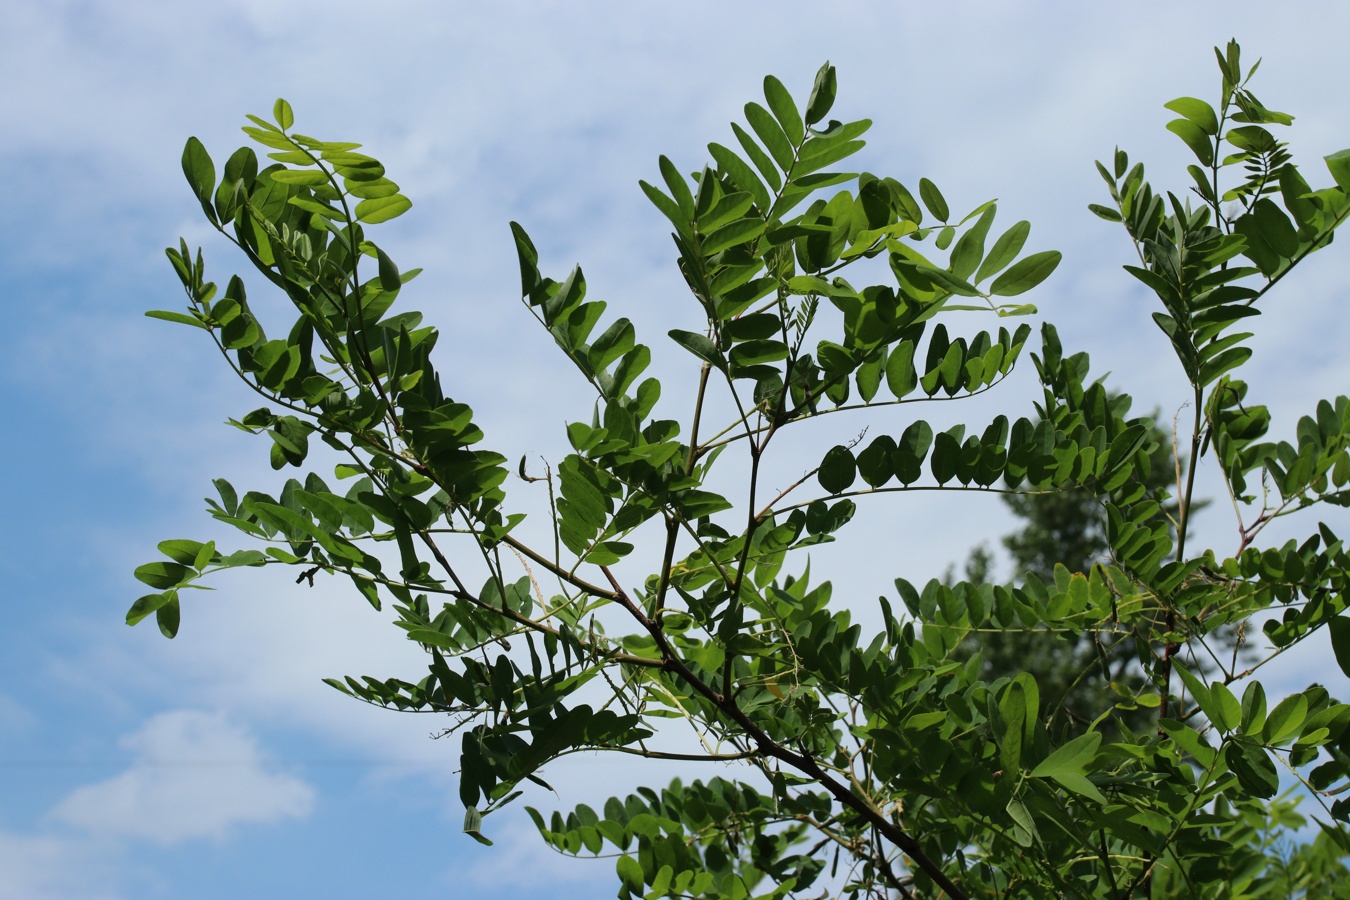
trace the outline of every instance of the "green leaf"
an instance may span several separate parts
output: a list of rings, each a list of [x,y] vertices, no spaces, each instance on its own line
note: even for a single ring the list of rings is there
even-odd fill
[[[342,222],[343,214],[333,207],[302,197],[297,196],[288,198],[288,203],[299,208],[321,216],[329,221]]]
[[[290,129],[294,122],[294,118],[292,109],[289,103],[284,99],[279,98],[274,102],[273,117],[278,126],[284,131]]]
[[[920,196],[924,204],[933,216],[940,222],[947,222],[949,215],[949,208],[943,196],[933,182],[926,178],[921,178],[919,184]]]
[[[1244,692],[1242,700],[1242,708],[1241,727],[1244,734],[1251,735],[1256,735],[1260,733],[1266,720],[1267,704],[1264,689],[1260,682],[1252,681]]]
[[[1204,134],[1211,136],[1218,135],[1219,125],[1217,116],[1213,108],[1205,101],[1190,97],[1181,97],[1164,104],[1164,108],[1177,113],[1198,126]]]
[[[189,325],[206,330],[210,330],[209,326],[190,314],[172,311],[155,310],[151,310],[144,313],[148,317],[178,323]]]
[[[722,331],[724,338],[733,341],[742,341],[754,339],[766,339],[782,334],[782,320],[778,315],[771,313],[757,313],[743,316],[725,323]]]
[[[1350,617],[1340,615],[1331,619],[1329,623],[1330,636],[1336,660],[1345,675],[1350,676]]]
[[[975,280],[976,284],[1004,268],[1015,259],[1025,243],[1030,231],[1030,223],[1024,220],[1014,224],[998,238],[976,273]]]
[[[126,624],[130,626],[136,625],[150,614],[155,612],[169,602],[176,594],[172,590],[167,592],[144,595],[135,601],[126,614]]]
[[[1229,742],[1224,749],[1224,760],[1237,777],[1239,783],[1244,789],[1257,797],[1267,799],[1275,795],[1279,787],[1278,773],[1272,760],[1264,749],[1245,740]]]
[[[671,885],[674,879],[674,870],[670,864],[660,866],[652,882],[651,890],[647,893],[653,897],[661,897],[670,893]]]
[[[761,179],[755,173],[752,167],[731,150],[721,144],[709,143],[708,148],[709,152],[720,167],[740,189],[752,195],[754,203],[762,213],[767,214],[771,201],[770,196]]]
[[[195,571],[182,563],[159,561],[139,566],[134,572],[134,576],[140,581],[154,588],[167,589],[176,587],[186,582],[196,575]]]
[[[865,403],[870,403],[877,394],[884,372],[884,359],[879,356],[875,356],[861,363],[856,374],[856,382],[860,396]]]
[[[176,544],[185,551],[195,546],[196,550],[191,559],[183,561],[187,564],[200,571],[219,557],[215,549],[215,542],[211,541],[204,544],[194,541],[177,541],[172,543]],[[261,551],[251,551],[256,554]]]
[[[367,224],[377,224],[395,218],[412,207],[412,201],[400,194],[364,200],[356,206],[355,213],[358,220]]]
[[[1298,252],[1300,244],[1295,227],[1284,212],[1275,202],[1268,198],[1263,198],[1253,205],[1257,223],[1266,242],[1272,249],[1286,259],[1294,257]]]
[[[1187,119],[1177,119],[1169,122],[1165,127],[1182,139],[1192,151],[1203,166],[1210,166],[1213,162],[1213,156],[1214,146],[1210,135],[1206,134],[1197,124]]]
[[[698,217],[697,230],[705,235],[710,234],[719,227],[743,216],[753,205],[753,196],[748,192],[738,191],[724,196],[709,209]]]
[[[381,178],[369,181],[355,181],[344,177],[344,185],[348,194],[359,199],[374,199],[388,197],[398,193],[399,187],[396,183],[386,178]]]
[[[176,562],[190,567],[199,568],[196,564],[198,558],[209,545],[189,539],[164,540],[157,545],[157,549]]]
[[[398,268],[382,249],[376,247],[379,280],[382,290],[392,293],[399,291],[402,285]]]
[[[795,185],[800,189],[808,174],[837,162],[861,150],[866,144],[860,140],[849,141],[827,140],[814,137],[804,145],[793,172]],[[818,178],[837,178],[838,176],[823,172]]]
[[[759,104],[752,102],[743,107],[747,120],[779,167],[786,173],[792,168],[794,157],[793,146],[774,117]]]
[[[857,477],[857,469],[853,453],[844,445],[836,445],[827,452],[819,468],[818,479],[822,487],[831,494],[838,494],[850,488]]]
[[[745,341],[732,347],[729,355],[732,363],[738,366],[752,366],[775,362],[785,359],[789,354],[789,348],[783,341],[754,339]]]
[[[891,351],[886,361],[886,380],[889,389],[897,399],[902,399],[914,391],[918,384],[919,377],[914,364],[916,345],[914,341],[903,341]]]
[[[719,370],[724,369],[725,363],[714,342],[705,335],[676,329],[669,332],[669,336],[678,344],[696,356]]]
[[[688,182],[671,160],[662,154],[658,159],[658,165],[672,197],[682,215],[684,222],[688,222],[693,216],[695,211],[695,201],[690,191]]]
[[[1035,703],[1029,703],[1023,681],[1015,680],[1006,687],[996,707],[997,717],[990,723],[1000,751],[999,762],[1007,776],[1021,772],[1021,762],[1026,736],[1029,707],[1034,707]],[[938,435],[939,444],[951,435],[943,433]],[[1037,710],[1030,708],[1030,718],[1034,721]]]
[[[1338,187],[1343,191],[1350,193],[1350,149],[1346,149],[1324,157],[1325,162]]]
[[[1000,296],[1011,296],[1023,293],[1035,287],[1047,278],[1059,264],[1062,254],[1058,251],[1043,251],[1023,258],[994,280],[990,288],[991,293]]]
[[[303,490],[295,490],[293,496],[306,510],[312,513],[321,525],[328,530],[335,532],[341,529],[345,514],[338,504],[346,501],[331,494],[317,494]]]
[[[182,156],[182,169],[194,193],[197,197],[208,219],[214,223],[218,222],[217,215],[212,204],[216,175],[214,165],[203,144],[194,136],[187,139]]]
[[[256,141],[266,146],[281,150],[295,150],[300,149],[299,145],[283,134],[275,126],[256,116],[251,115],[247,118],[264,127],[253,127],[245,126],[241,129]]]
[[[922,276],[949,292],[961,296],[973,297],[980,296],[980,292],[976,288],[957,276],[944,270],[933,267],[920,265],[915,268]]]
[[[180,609],[178,597],[175,593],[171,592],[172,597],[155,611],[157,624],[161,632],[166,638],[173,639],[178,632],[180,621]]]
[[[718,229],[702,240],[700,247],[705,257],[710,256],[735,246],[751,241],[763,233],[767,223],[757,217],[749,217],[734,221]]]
[[[686,235],[690,233],[688,217],[682,212],[677,203],[657,188],[643,180],[639,180],[639,185],[641,189],[648,198],[672,223],[680,233]]]
[[[623,854],[616,860],[616,872],[625,887],[634,892],[641,892],[644,885],[644,878],[642,866],[631,855]]]
[[[1063,787],[1072,792],[1092,799],[1103,805],[1107,803],[1107,799],[1093,783],[1084,775],[1073,772],[1066,772],[1050,776]]]
[[[935,435],[932,453],[930,460],[930,470],[939,484],[944,485],[956,475],[960,458],[961,445],[959,440],[953,434],[944,431]]]
[[[770,109],[793,146],[799,146],[804,138],[803,120],[789,93],[779,79],[769,74],[764,80],[764,93]]]
[[[1010,801],[1005,808],[1009,815],[1014,820],[1014,838],[1020,846],[1030,848],[1039,838],[1034,819],[1021,801],[1015,799]]]
[[[1067,773],[1083,774],[1096,755],[1103,736],[1096,732],[1089,732],[1073,739],[1058,748],[1038,764],[1030,773],[1031,777],[1055,777]]]
[[[1222,715],[1213,699],[1209,690],[1200,680],[1179,662],[1173,661],[1173,667],[1198,705],[1211,722],[1217,722]]]
[[[1218,716],[1214,723],[1220,730],[1226,732],[1234,730],[1241,724],[1242,710],[1241,703],[1231,691],[1221,682],[1215,681],[1210,685],[1210,692]]]
[[[773,161],[745,130],[736,123],[732,123],[732,129],[742,147],[771,189],[777,191],[782,187],[782,178]],[[692,204],[690,210],[692,212]]]
[[[588,356],[588,361],[593,371],[602,372],[635,346],[635,331],[630,321],[625,318],[618,318],[592,343]]]
[[[924,420],[916,420],[907,427],[897,443],[897,448],[892,455],[892,465],[897,479],[907,487],[917,481],[922,475],[922,465],[933,440],[933,432],[930,425]]]
[[[1190,754],[1201,765],[1206,767],[1213,764],[1217,753],[1196,730],[1183,723],[1170,719],[1164,718],[1159,721],[1159,725],[1168,736],[1183,750]]]
[[[976,270],[984,255],[984,243],[989,229],[996,214],[996,207],[991,203],[984,211],[974,226],[961,235],[953,248],[950,258],[951,275],[964,283]]]
[[[428,646],[455,651],[460,650],[460,643],[452,636],[436,630],[424,628],[410,628],[406,635],[409,640]]]
[[[732,508],[732,504],[723,497],[713,492],[691,489],[680,492],[677,498],[679,506],[688,518],[699,518],[711,515],[717,512]]]
[[[307,186],[327,185],[329,176],[325,172],[315,169],[281,169],[269,172],[267,176],[274,182],[280,184]]]
[[[816,356],[821,368],[826,372],[832,375],[850,375],[858,363],[853,354],[840,345],[827,341],[821,341],[817,347]],[[784,358],[787,354],[787,347],[783,346]]]
[[[897,448],[895,441],[888,435],[883,434],[874,439],[857,457],[856,461],[858,470],[865,482],[872,487],[881,487],[894,475],[890,458]]]
[[[805,116],[805,124],[811,126],[824,119],[832,107],[836,97],[837,83],[835,68],[827,61],[817,72],[811,93],[808,100]]]
[[[311,154],[303,150],[288,150],[268,153],[267,158],[283,163],[307,166],[314,164],[314,160]]]
[[[1205,362],[1199,373],[1198,382],[1201,386],[1207,386],[1226,373],[1246,362],[1252,356],[1252,349],[1245,347],[1231,347]]]
[[[237,350],[250,347],[257,342],[261,335],[261,330],[251,315],[241,314],[230,321],[221,329],[221,340],[224,347],[231,350]]]
[[[1305,696],[1301,693],[1286,697],[1268,714],[1261,736],[1262,743],[1273,746],[1282,743],[1299,731],[1307,717],[1308,704]]]

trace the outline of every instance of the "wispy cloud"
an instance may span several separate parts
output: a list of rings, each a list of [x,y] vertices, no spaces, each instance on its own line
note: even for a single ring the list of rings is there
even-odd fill
[[[0,830],[0,900],[114,900],[122,895],[115,886],[120,869],[110,858],[105,849],[88,840],[76,840],[63,837],[24,835]]]
[[[51,817],[99,836],[142,839],[165,845],[201,838],[224,839],[233,826],[307,818],[314,804],[315,790],[296,777],[269,769],[251,734],[218,713],[179,709],[154,716],[143,728],[120,742],[136,756],[132,766],[110,780],[77,788],[52,811]]]

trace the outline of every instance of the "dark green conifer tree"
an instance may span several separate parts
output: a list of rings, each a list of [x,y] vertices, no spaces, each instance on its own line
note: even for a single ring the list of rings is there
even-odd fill
[[[967,638],[962,649],[968,656],[980,652],[982,663],[981,677],[990,680],[1024,671],[1033,673],[1054,711],[1053,726],[1066,738],[1085,732],[1092,721],[1086,711],[1103,709],[1103,692],[1118,694],[1121,701],[1112,720],[1136,733],[1151,726],[1155,711],[1125,700],[1137,694],[1143,679],[1138,652],[1148,649],[1128,633],[1108,631],[1062,634],[1036,628],[1023,631],[976,632]],[[1089,573],[1093,566],[1111,561],[1102,505],[1086,490],[1072,490],[1039,494],[1008,494],[1003,500],[1024,525],[1001,539],[1018,582],[1034,577],[1047,584],[1054,583],[1057,565],[1070,572]],[[1160,504],[1162,514],[1175,522],[1175,505],[1172,501],[1177,468],[1171,437],[1155,424],[1149,441],[1154,445],[1148,491]],[[964,566],[964,576],[972,582],[987,583],[994,574],[995,556],[985,544],[973,549]],[[955,581],[955,569],[949,569],[945,581]]]

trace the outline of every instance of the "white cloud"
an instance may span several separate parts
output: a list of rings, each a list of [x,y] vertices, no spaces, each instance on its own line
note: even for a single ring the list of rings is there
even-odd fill
[[[0,831],[0,900],[109,900],[122,895],[111,886],[115,883],[116,868],[110,864],[104,851],[91,843],[59,837],[23,835]]]
[[[268,771],[254,739],[244,729],[227,721],[222,714],[180,709],[156,715],[139,731],[120,742],[137,756],[133,766],[110,780],[76,789],[50,813],[54,819],[83,828],[95,835],[146,839],[165,845],[195,838],[224,838],[232,826],[307,817],[314,803],[314,790],[306,783],[290,775]]]

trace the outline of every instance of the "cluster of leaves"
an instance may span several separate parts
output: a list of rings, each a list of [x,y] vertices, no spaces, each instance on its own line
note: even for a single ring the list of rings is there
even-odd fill
[[[1112,722],[1092,722],[1100,710],[1120,698],[1138,695],[1145,676],[1138,662],[1139,645],[1133,636],[1113,627],[1100,631],[1046,633],[1020,630],[982,631],[968,635],[956,652],[968,655],[979,654],[982,666],[980,677],[987,681],[1024,672],[1032,674],[1049,702],[1057,709],[1057,729],[1072,737],[1094,727],[1111,737],[1114,720],[1122,719],[1132,732],[1147,731],[1156,712],[1143,705],[1131,712],[1118,706]],[[1001,499],[1022,525],[1002,540],[1016,577],[1033,575],[1042,582],[1054,581],[1056,565],[1073,572],[1091,572],[1094,566],[1111,562],[1104,512],[1091,490],[1073,489],[1054,492],[1005,494]],[[1161,515],[1175,520],[1176,506],[1166,499],[1175,486],[1171,439],[1154,424],[1145,441],[1158,449],[1150,454],[1150,468],[1143,477],[1153,497],[1162,500]],[[972,550],[963,568],[966,582],[983,583],[992,578],[997,560],[983,543]],[[954,565],[943,578],[949,584],[956,579]]]
[[[286,340],[267,340],[236,276],[221,299],[186,245],[168,252],[189,297],[188,311],[151,314],[204,329],[239,376],[268,403],[232,424],[268,435],[273,467],[304,467],[313,433],[340,456],[333,475],[352,484],[339,494],[312,471],[272,496],[218,482],[210,514],[267,546],[225,554],[212,543],[176,540],[136,575],[156,590],[132,605],[130,624],[154,613],[167,636],[178,632],[180,594],[220,568],[281,565],[346,577],[373,606],[392,598],[398,626],[429,655],[423,677],[329,679],[334,688],[381,707],[449,715],[460,735],[465,831],[483,841],[483,817],[515,800],[552,760],[582,750],[744,765],[740,781],[685,782],[534,821],[549,844],[570,855],[616,855],[621,897],[803,897],[834,879],[861,896],[1129,896],[1148,885],[1206,896],[1254,896],[1278,865],[1304,879],[1329,871],[1325,854],[1349,851],[1347,800],[1328,805],[1323,856],[1278,860],[1261,823],[1293,821],[1289,804],[1261,805],[1278,792],[1277,759],[1325,804],[1350,778],[1350,708],[1315,685],[1268,708],[1254,671],[1195,664],[1214,631],[1275,605],[1287,612],[1267,629],[1281,651],[1325,626],[1349,665],[1345,546],[1324,523],[1304,544],[1262,551],[1253,542],[1272,518],[1347,495],[1346,399],[1321,404],[1294,444],[1260,443],[1271,419],[1232,375],[1251,355],[1231,328],[1306,254],[1326,245],[1349,209],[1350,154],[1328,159],[1337,187],[1309,191],[1284,151],[1250,129],[1279,122],[1238,80],[1236,45],[1221,57],[1224,90],[1212,131],[1197,100],[1172,104],[1206,136],[1209,172],[1198,208],[1156,194],[1122,152],[1106,175],[1116,204],[1097,213],[1125,223],[1142,265],[1129,270],[1159,296],[1163,327],[1195,392],[1195,420],[1174,522],[1151,474],[1160,448],[1149,420],[1091,376],[1086,354],[1065,352],[1048,324],[1032,357],[1045,391],[1032,416],[942,430],[904,414],[898,432],[834,446],[804,477],[766,498],[760,464],[805,420],[974,395],[994,387],[1017,365],[1032,328],[952,336],[959,312],[1015,316],[1035,311],[1017,298],[1052,274],[1058,252],[1024,252],[1030,225],[1018,221],[988,245],[997,209],[991,200],[957,220],[936,185],[829,170],[859,150],[870,122],[826,121],[836,94],[835,68],[824,65],[803,108],[773,76],[733,131],[739,151],[712,143],[710,164],[688,175],[662,157],[662,186],[641,187],[666,218],[700,324],[668,335],[696,362],[696,402],[688,420],[657,417],[661,386],[633,324],[588,297],[580,267],[558,280],[545,276],[526,230],[513,223],[525,307],[596,392],[589,415],[566,426],[572,452],[539,475],[516,471],[546,515],[554,540],[538,547],[516,536],[523,517],[503,454],[486,449],[469,407],[446,396],[432,357],[437,331],[393,304],[409,279],[365,229],[409,208],[381,165],[351,145],[295,135],[285,101],[246,132],[273,152],[265,169],[247,147],[230,156],[222,179],[195,138],[183,166],[208,218],[299,312]],[[1005,584],[895,581],[900,607],[881,597],[882,632],[867,637],[824,583],[786,567],[790,553],[839,537],[861,496],[935,488],[1030,493],[1085,490],[1102,509],[1111,563]],[[1110,697],[1085,728],[1059,728],[1060,708],[1028,673],[984,679],[980,659],[958,650],[972,634],[1009,632],[1130,637],[1147,679]],[[1208,452],[1221,459],[1238,506],[1253,503],[1247,480],[1260,479],[1263,500],[1232,558],[1185,552],[1196,464]],[[713,467],[736,456],[749,474],[731,497],[710,488]],[[633,564],[652,547],[643,582],[625,585],[613,566]],[[1223,211],[1220,177],[1239,164],[1247,174]],[[1135,734],[1139,709],[1154,711],[1149,733]],[[735,411],[713,430],[704,419],[717,407]],[[1223,140],[1242,151],[1216,163]]]

